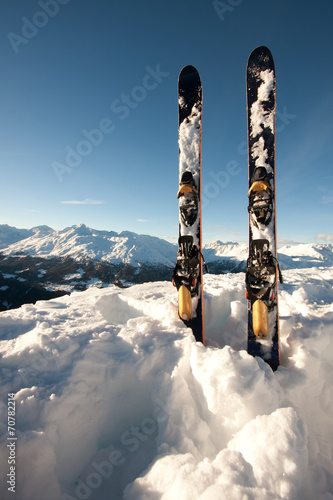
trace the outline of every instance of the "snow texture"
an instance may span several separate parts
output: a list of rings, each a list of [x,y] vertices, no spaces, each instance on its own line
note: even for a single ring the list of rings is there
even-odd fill
[[[333,500],[333,266],[323,266],[284,271],[285,283],[280,289],[282,365],[275,373],[260,359],[254,358],[246,353],[247,304],[244,294],[244,274],[204,275],[206,337],[208,346],[196,343],[191,333],[177,317],[177,293],[170,282],[147,283],[122,290],[113,286],[103,289],[94,288],[49,301],[39,302],[0,314],[1,352],[0,456],[1,468],[0,495],[3,500],[15,497],[19,500],[105,500],[110,498],[132,500],[182,499],[261,500]],[[8,492],[7,395],[15,392],[17,445],[16,494]]]
[[[260,71],[260,79],[262,82],[258,89],[258,97],[251,107],[251,135],[254,139],[257,136],[262,134],[264,128],[270,128],[272,133],[274,133],[274,111],[268,112],[264,110],[264,102],[269,100],[270,94],[274,88],[274,72],[271,70]],[[263,153],[263,149],[260,149],[260,154],[258,157],[258,163],[256,162],[257,166],[267,166],[261,162]],[[260,148],[259,144],[257,148]],[[255,153],[254,156],[258,156]]]

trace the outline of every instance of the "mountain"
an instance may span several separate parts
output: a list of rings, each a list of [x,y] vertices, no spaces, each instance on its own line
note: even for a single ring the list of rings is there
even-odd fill
[[[208,264],[210,272],[217,274],[228,272],[244,272],[246,267],[246,262],[248,255],[248,245],[231,242],[224,243],[219,240],[213,243],[205,245],[203,250],[205,259]]]
[[[98,231],[82,224],[57,231],[47,226],[40,226],[29,229],[19,229],[5,225],[0,225],[0,310],[16,308],[24,304],[57,297],[76,290],[84,290],[92,286],[102,287],[114,283],[119,286],[150,281],[171,280],[171,271],[176,259],[177,250],[176,246],[164,240],[147,235],[140,235],[127,231],[119,233],[111,231]]]
[[[319,267],[328,266],[333,266],[333,244],[297,244],[295,245],[291,245],[280,247],[278,251],[278,255],[280,263],[282,269]]]
[[[136,267],[144,264],[152,266],[164,266],[173,268],[176,258],[177,246],[163,239],[147,235],[138,234],[128,231],[118,232],[96,230],[81,224],[57,231],[47,226],[40,226],[29,229],[19,229],[5,225],[0,225],[0,252],[7,256],[26,256],[47,258],[58,257],[72,258],[77,261],[99,261],[115,264],[125,264]],[[278,251],[279,260],[282,268],[301,268],[328,265],[333,265],[333,244],[296,244],[281,247]],[[219,272],[238,272],[244,270],[248,253],[248,245],[234,242],[225,242],[218,241],[203,246],[204,256],[208,264]]]
[[[25,303],[32,303],[70,293],[74,290],[84,290],[92,286],[102,287],[113,283],[121,287],[151,281],[170,281],[177,254],[177,246],[159,238],[147,235],[141,235],[128,231],[118,232],[96,230],[81,224],[57,231],[47,226],[40,226],[29,229],[19,229],[6,225],[0,225],[0,311],[18,307]],[[217,274],[245,272],[248,253],[248,245],[244,244],[217,241],[204,246],[203,253],[211,274]],[[333,266],[333,245],[304,244],[283,247],[279,248],[278,257],[282,270],[298,268]]]
[[[173,266],[176,258],[176,249],[174,245],[162,239],[147,235],[141,235],[127,231],[119,233],[111,231],[102,231],[89,228],[83,224],[56,231],[46,226],[37,227],[30,230],[20,230],[7,226],[0,226],[0,249],[5,255],[9,256],[20,254],[46,258],[51,257],[71,257],[76,260],[87,259],[94,261],[99,260],[116,264],[122,263],[137,265],[141,263],[158,264]]]

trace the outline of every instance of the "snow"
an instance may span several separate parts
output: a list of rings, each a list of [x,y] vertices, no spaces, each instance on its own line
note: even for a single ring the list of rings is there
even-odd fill
[[[262,82],[258,89],[258,97],[251,107],[251,134],[253,138],[261,134],[264,128],[270,128],[273,134],[274,132],[274,114],[273,110],[270,112],[265,111],[264,102],[268,100],[271,92],[274,88],[274,72],[271,70],[260,71],[260,78]],[[255,164],[258,166],[266,166],[264,162],[265,161],[264,156],[265,151],[264,148],[264,140],[255,144],[255,149],[260,148],[260,154],[253,154],[259,157],[259,162]]]
[[[102,289],[93,288],[49,301],[44,301],[0,313],[1,392],[0,423],[1,499],[13,498],[8,490],[7,405],[8,393],[15,393],[17,449],[16,498],[20,500],[105,500],[110,498],[132,500],[182,499],[263,500],[333,500],[333,267],[322,260],[322,266],[285,270],[279,297],[281,330],[282,364],[275,373],[262,360],[249,356],[245,350],[247,309],[244,293],[244,274],[204,275],[206,346],[196,343],[191,333],[177,317],[177,290],[168,282],[145,283],[122,290],[113,286]]]

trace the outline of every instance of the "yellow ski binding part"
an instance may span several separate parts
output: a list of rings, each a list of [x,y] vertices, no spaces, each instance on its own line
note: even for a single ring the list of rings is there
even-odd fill
[[[190,320],[192,316],[192,306],[191,293],[187,287],[183,285],[181,285],[178,291],[179,297],[178,303],[179,315],[182,320]]]
[[[257,181],[253,182],[248,192],[248,196],[250,196],[251,192],[268,191],[272,192],[272,188],[271,187],[267,182],[263,181]]]
[[[177,195],[178,200],[180,197],[185,195],[185,194],[193,192],[196,193],[196,190],[194,186],[189,184],[182,184],[179,189]]]
[[[258,299],[253,304],[252,309],[253,327],[253,331],[256,336],[260,338],[266,338],[268,334],[269,330],[268,309],[265,303]]]

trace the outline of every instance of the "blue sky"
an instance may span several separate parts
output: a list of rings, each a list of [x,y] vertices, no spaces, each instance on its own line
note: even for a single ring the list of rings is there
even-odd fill
[[[248,238],[245,69],[249,53],[259,45],[268,45],[274,57],[277,76],[277,221],[279,242],[333,242],[333,164],[333,66],[331,61],[333,4],[331,0],[305,1],[240,0],[128,1],[112,0],[17,0],[3,4],[0,25],[1,89],[0,132],[0,166],[1,176],[0,223],[29,228],[45,224],[57,229],[81,223],[97,229],[121,231],[127,230],[154,235],[176,241],[178,230],[178,131],[177,78],[182,67],[188,64],[196,66],[201,75],[204,96],[202,157],[203,235],[205,243],[217,240],[246,242]],[[216,184],[216,176],[224,181]]]

